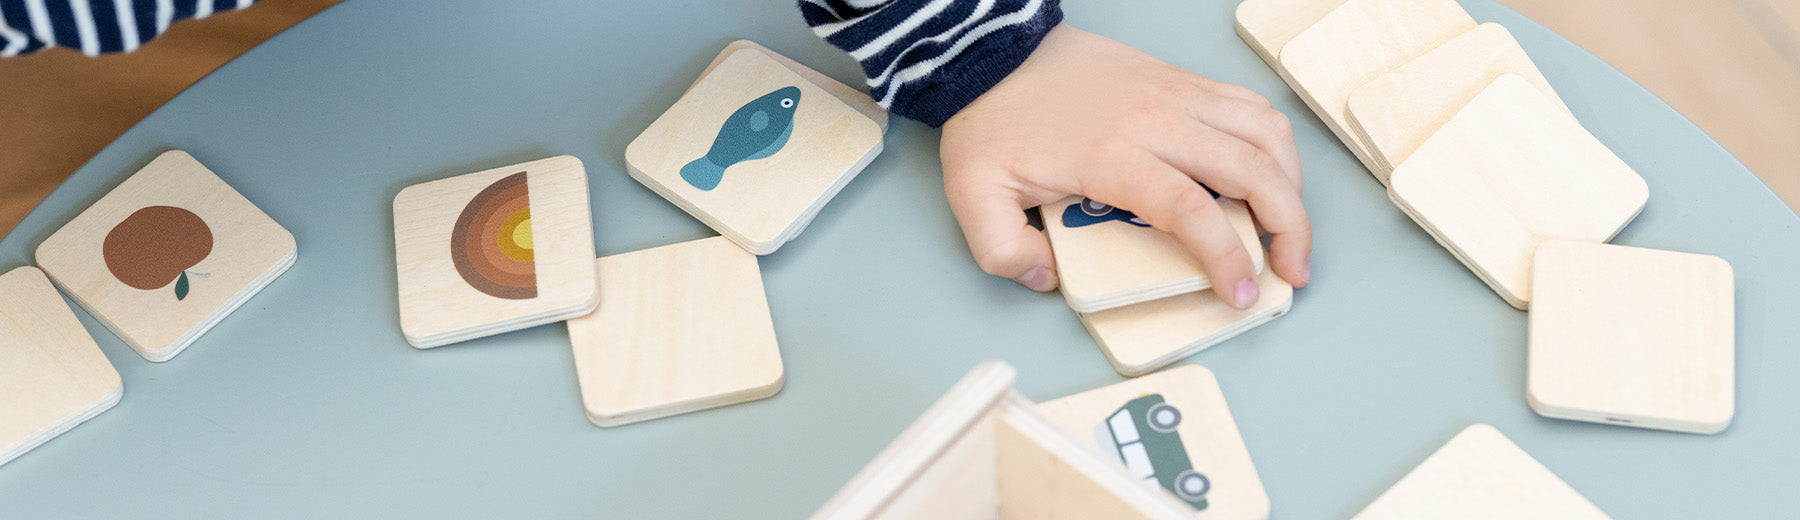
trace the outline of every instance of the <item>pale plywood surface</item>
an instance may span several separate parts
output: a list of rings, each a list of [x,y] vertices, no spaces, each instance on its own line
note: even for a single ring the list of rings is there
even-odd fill
[[[1210,291],[1183,294],[1095,313],[1080,315],[1082,322],[1116,371],[1125,376],[1134,377],[1159,369],[1233,337],[1285,313],[1292,305],[1293,287],[1271,270],[1266,270],[1255,277],[1261,298],[1250,309],[1238,310],[1225,303]]]
[[[1196,514],[1198,518],[1215,520],[1268,518],[1270,511],[1270,502],[1229,410],[1226,400],[1213,373],[1201,365],[1186,365],[1176,368],[1039,404],[1037,409],[1072,436],[1084,440],[1085,449],[1098,450],[1092,439],[1095,428],[1131,400],[1149,394],[1161,394],[1168,405],[1176,406],[1183,418],[1176,430],[1195,469],[1209,478],[1212,486],[1206,497],[1209,506]]]
[[[1728,426],[1734,413],[1734,278],[1730,264],[1714,256],[1580,242],[1550,241],[1536,251],[1528,353],[1528,400],[1539,413],[1551,417],[1698,433],[1717,433]]]
[[[746,49],[763,54],[784,66],[794,73],[820,87],[848,106],[854,109],[876,123],[885,134],[888,124],[888,113],[865,92],[849,86],[750,40],[737,40],[727,45],[725,49],[711,61],[694,82],[695,86],[729,56],[740,50]],[[689,91],[694,87],[690,84]]]
[[[999,510],[996,464],[996,438],[994,413],[983,416],[965,433],[940,454],[903,490],[898,493],[876,518],[883,520],[915,519],[924,520],[989,520],[997,517]]]
[[[838,99],[836,95],[795,72],[767,52],[754,48],[728,48],[725,56],[626,148],[626,163],[632,177],[753,253],[769,254],[799,234],[814,215],[881,150],[882,125]],[[749,159],[729,164],[717,186],[705,190],[683,179],[682,168],[712,150],[726,120],[749,103],[789,86],[801,91],[792,111],[792,130],[784,145],[767,158]]]
[[[1348,121],[1353,130],[1368,147],[1380,175],[1386,175],[1488,85],[1502,74],[1515,74],[1531,83],[1548,98],[1567,111],[1566,105],[1506,28],[1495,23],[1484,23],[1354,90],[1348,102]]]
[[[1130,477],[1115,463],[1103,459],[1077,437],[1069,435],[1025,398],[1014,393],[997,412],[999,423],[996,428],[996,471],[998,476],[999,518],[1010,520],[1064,519],[1147,519],[1180,520],[1195,518],[1193,509],[1166,492]]]
[[[1063,296],[1077,312],[1097,312],[1174,295],[1205,290],[1212,287],[1200,261],[1170,233],[1121,221],[1105,221],[1077,227],[1065,227],[1062,216],[1067,209],[1084,203],[1085,197],[1073,196],[1039,208],[1056,260]],[[1264,271],[1264,257],[1256,228],[1247,208],[1239,201],[1221,198],[1218,202],[1258,271]]]
[[[1550,238],[1606,242],[1635,217],[1647,202],[1648,188],[1643,179],[1530,82],[1510,73],[1500,77],[1423,144],[1394,173],[1389,197],[1511,305],[1524,310],[1531,298],[1531,257],[1539,243]]]
[[[568,321],[577,375],[588,417],[599,426],[614,426],[768,397],[779,391],[784,381],[784,371],[756,257],[720,236],[600,258],[597,263],[601,284],[600,305],[592,314]]]
[[[1617,68],[1677,109],[1739,158],[1792,207],[1800,204],[1800,155],[1793,152],[1793,143],[1800,142],[1800,3],[1789,0],[1735,0],[1720,2],[1681,0],[1499,0],[1579,44]]]
[[[400,327],[409,344],[422,349],[563,320],[585,314],[595,307],[599,292],[595,282],[593,241],[585,170],[579,158],[560,156],[407,186],[394,198],[395,243]],[[451,258],[451,239],[459,217],[477,194],[502,178],[525,172],[530,214],[529,226],[537,291],[535,297],[523,299],[500,298],[476,289],[459,273]]]
[[[35,259],[57,285],[147,360],[166,362],[292,265],[297,251],[294,237],[193,157],[181,151],[169,151],[158,156],[55,232],[36,249]],[[184,270],[191,286],[184,298],[176,295],[174,272],[166,286],[145,290],[124,284],[106,264],[104,242],[115,227],[140,210],[150,206],[167,206],[184,209],[203,221],[211,238],[210,252]],[[171,248],[143,251],[148,255],[165,254]]]
[[[1235,12],[1236,30],[1251,48],[1267,63],[1275,66],[1285,45],[1301,32],[1310,27],[1347,0],[1245,0],[1239,4]]]
[[[120,376],[41,270],[31,267],[18,267],[0,276],[0,466],[82,422],[112,407],[122,395],[123,388]]]
[[[1016,376],[1015,368],[999,360],[980,363],[953,386],[849,481],[812,516],[816,520],[840,520],[877,518],[915,485],[934,486],[931,482],[919,484],[920,479],[930,473],[936,462],[966,437],[979,434],[975,429],[991,417],[991,413],[1009,394]],[[992,518],[994,513],[991,509],[985,517]]]
[[[1278,68],[1286,71],[1295,91],[1349,149],[1385,184],[1387,179],[1371,158],[1365,143],[1350,130],[1346,118],[1346,105],[1352,90],[1475,27],[1475,21],[1453,0],[1349,0],[1292,39],[1281,51]]]
[[[1465,429],[1355,516],[1354,520],[1419,520],[1432,519],[1495,520],[1537,519],[1589,520],[1608,519],[1606,515],[1545,467],[1491,426],[1478,423]]]

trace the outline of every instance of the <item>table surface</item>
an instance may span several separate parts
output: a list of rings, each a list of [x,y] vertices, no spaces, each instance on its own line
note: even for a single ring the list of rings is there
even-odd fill
[[[125,379],[118,407],[0,468],[0,501],[9,517],[238,517],[797,518],[816,508],[978,361],[1003,358],[1019,368],[1018,390],[1039,402],[1119,381],[1063,301],[981,273],[971,260],[942,194],[934,129],[896,119],[883,154],[823,210],[803,236],[760,262],[787,369],[788,387],[772,399],[613,429],[596,428],[583,415],[565,327],[554,324],[424,352],[407,347],[397,326],[391,199],[409,184],[560,154],[580,156],[588,167],[598,253],[608,255],[715,234],[627,176],[622,159],[626,144],[670,104],[724,44],[750,38],[846,82],[860,78],[855,63],[808,32],[788,0],[448,2],[347,1],[255,48],[168,103],[92,159],[0,243],[0,269],[28,265],[36,244],[162,150],[186,149],[290,230],[300,243],[297,264],[172,362],[146,363],[82,310],[77,313]],[[1317,230],[1313,285],[1297,293],[1293,313],[1190,359],[1216,371],[1279,518],[1350,517],[1467,424],[1492,423],[1603,509],[1619,518],[1800,518],[1800,501],[1775,500],[1799,486],[1800,378],[1786,374],[1800,364],[1800,220],[1726,151],[1657,98],[1577,46],[1489,0],[1462,0],[1477,20],[1503,23],[1514,33],[1584,124],[1649,181],[1650,203],[1616,243],[1719,255],[1733,264],[1737,278],[1738,401],[1735,423],[1721,435],[1703,436],[1543,419],[1524,402],[1526,314],[1510,308],[1395,207],[1374,180],[1232,30],[1234,2],[1159,0],[1116,10],[1101,2],[1069,2],[1067,20],[1209,77],[1253,87],[1293,119],[1309,183],[1305,198]]]

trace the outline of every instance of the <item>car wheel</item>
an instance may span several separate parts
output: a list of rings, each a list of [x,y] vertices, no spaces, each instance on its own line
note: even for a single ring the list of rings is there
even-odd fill
[[[1210,488],[1210,482],[1205,476],[1194,470],[1189,469],[1176,477],[1174,487],[1177,495],[1188,502],[1202,500]]]
[[[1152,430],[1162,433],[1168,433],[1175,430],[1182,420],[1181,414],[1177,408],[1165,403],[1160,403],[1151,407],[1146,413],[1146,421]]]
[[[1089,198],[1084,198],[1081,204],[1082,211],[1088,215],[1097,217],[1105,215],[1111,212],[1114,207]]]

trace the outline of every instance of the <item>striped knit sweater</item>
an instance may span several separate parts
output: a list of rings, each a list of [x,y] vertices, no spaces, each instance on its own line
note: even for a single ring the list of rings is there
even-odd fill
[[[938,126],[1012,72],[1036,47],[1046,33],[1062,20],[1058,0],[797,0],[803,17],[817,35],[849,53],[863,68],[872,97],[891,112]],[[9,57],[58,46],[79,50],[90,56],[114,52],[129,52],[167,30],[172,22],[248,7],[256,0],[0,0],[0,57]]]
[[[129,52],[162,33],[175,21],[204,18],[214,13],[245,8],[256,0],[0,0],[0,57],[10,57],[56,46],[76,49],[89,56],[115,52]]]

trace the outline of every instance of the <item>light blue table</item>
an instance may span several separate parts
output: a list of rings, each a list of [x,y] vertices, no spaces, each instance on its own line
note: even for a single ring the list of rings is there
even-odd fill
[[[557,154],[574,154],[588,165],[600,255],[710,236],[713,232],[627,177],[621,158],[626,144],[670,104],[724,43],[749,37],[847,82],[860,78],[851,60],[809,34],[787,0],[458,2],[351,0],[250,51],[164,106],[87,163],[0,244],[0,269],[29,264],[36,244],[160,151],[178,147],[194,154],[298,237],[299,261],[292,269],[169,364],[146,363],[84,312],[76,312],[124,377],[126,392],[119,406],[0,469],[0,517],[797,518],[810,513],[978,360],[999,358],[1018,366],[1020,391],[1041,401],[1119,381],[1061,299],[986,276],[972,263],[943,197],[933,129],[897,119],[883,153],[793,242],[761,263],[790,381],[772,400],[612,429],[595,428],[583,416],[564,327],[546,326],[430,351],[409,348],[397,328],[390,200],[405,185]],[[1662,102],[1575,45],[1489,0],[1463,0],[1477,20],[1502,22],[1515,34],[1583,122],[1650,182],[1650,204],[1617,243],[1722,255],[1737,273],[1737,421],[1721,436],[1699,436],[1544,419],[1524,403],[1526,315],[1507,306],[1389,202],[1379,185],[1233,33],[1231,0],[1070,3],[1069,23],[1125,41],[1182,67],[1262,92],[1293,118],[1308,178],[1306,201],[1317,228],[1314,283],[1298,293],[1293,313],[1192,359],[1216,371],[1280,519],[1351,516],[1461,428],[1478,421],[1494,424],[1602,508],[1619,518],[1800,518],[1800,446],[1800,220],[1724,150]]]

